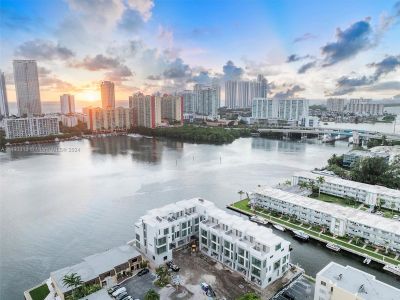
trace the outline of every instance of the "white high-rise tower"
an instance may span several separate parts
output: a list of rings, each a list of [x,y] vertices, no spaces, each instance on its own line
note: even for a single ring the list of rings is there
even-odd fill
[[[6,86],[4,73],[0,71],[0,116],[8,117],[9,114],[8,103],[7,95]]]

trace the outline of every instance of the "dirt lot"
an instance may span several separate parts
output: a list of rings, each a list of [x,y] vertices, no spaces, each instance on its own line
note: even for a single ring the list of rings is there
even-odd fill
[[[252,285],[244,280],[239,274],[228,269],[221,264],[198,252],[194,253],[191,253],[189,248],[175,252],[173,256],[174,262],[181,268],[179,274],[184,286],[191,292],[196,299],[195,295],[200,296],[203,294],[199,283],[204,282],[210,285],[216,294],[216,299],[235,299],[245,293],[254,291]]]

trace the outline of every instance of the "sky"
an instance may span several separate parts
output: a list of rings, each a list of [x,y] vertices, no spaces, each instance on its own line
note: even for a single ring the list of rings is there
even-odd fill
[[[110,80],[116,83],[116,100],[126,100],[130,95],[139,91],[149,94],[159,92],[173,93],[192,88],[195,83],[209,84],[213,79],[223,85],[226,80],[255,79],[258,73],[268,78],[270,96],[294,96],[316,99],[331,97],[362,97],[378,99],[400,97],[400,1],[352,0],[319,1],[315,0],[217,0],[211,1],[173,0],[0,0],[0,69],[6,74],[8,101],[16,101],[12,65],[12,59],[37,59],[42,101],[58,101],[60,94],[72,93],[78,101],[99,101],[99,81]]]

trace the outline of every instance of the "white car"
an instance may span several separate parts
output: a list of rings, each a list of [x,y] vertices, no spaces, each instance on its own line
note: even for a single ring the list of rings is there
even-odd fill
[[[394,214],[393,219],[398,220],[399,219],[399,215],[395,215]]]
[[[126,288],[124,287],[117,289],[116,291],[112,293],[112,296],[115,297],[122,293],[122,292],[126,292]]]

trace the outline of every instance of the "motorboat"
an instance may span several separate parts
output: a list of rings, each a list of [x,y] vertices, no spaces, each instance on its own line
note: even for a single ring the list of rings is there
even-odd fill
[[[273,227],[281,231],[285,231],[285,228],[282,226],[277,224],[273,224]]]
[[[304,241],[306,241],[311,237],[303,231],[301,230],[293,230],[294,236],[294,237]]]
[[[263,225],[267,225],[268,223],[269,222],[265,219],[261,217],[254,215],[255,216],[251,216],[250,219],[252,221],[259,224]]]
[[[340,251],[341,249],[339,246],[331,242],[327,244],[326,245],[327,248],[332,250],[336,252]]]

